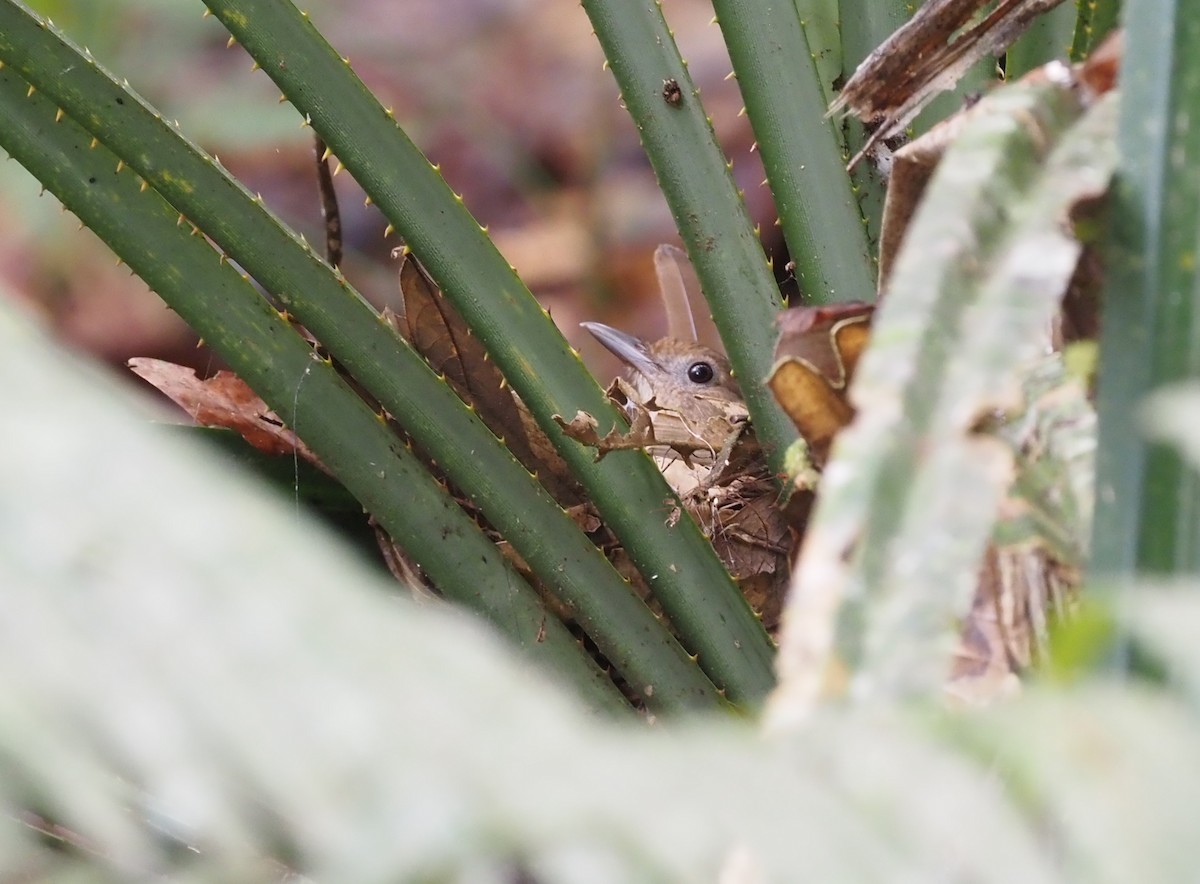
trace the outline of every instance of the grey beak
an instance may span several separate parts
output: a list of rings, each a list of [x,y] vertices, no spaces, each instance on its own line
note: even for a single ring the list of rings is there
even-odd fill
[[[593,322],[582,322],[581,325],[612,353],[631,367],[647,375],[658,369],[658,365],[651,355],[646,343],[633,336],[601,323]]]

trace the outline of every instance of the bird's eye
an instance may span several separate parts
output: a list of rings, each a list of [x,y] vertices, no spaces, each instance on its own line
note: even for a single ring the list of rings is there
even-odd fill
[[[687,370],[687,377],[693,382],[699,384],[706,384],[713,380],[714,376],[714,369],[710,363],[702,361],[698,361],[690,365]]]

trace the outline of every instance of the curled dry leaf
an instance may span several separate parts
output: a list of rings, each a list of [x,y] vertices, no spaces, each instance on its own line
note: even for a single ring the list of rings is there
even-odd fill
[[[598,432],[598,423],[595,417],[583,411],[577,411],[575,416],[568,422],[558,415],[551,416],[567,436],[586,446],[596,448],[596,461],[601,460],[609,451],[640,449],[656,444],[654,429],[649,413],[644,407],[635,412],[632,425],[628,431],[624,432],[615,427],[602,437]]]
[[[834,436],[854,415],[846,397],[847,387],[868,338],[874,306],[860,301],[845,304],[816,307],[795,307],[781,313],[778,320],[780,332],[775,351],[775,362],[766,382],[807,443],[811,460],[818,465],[824,463]]]
[[[281,456],[297,454],[320,467],[319,460],[250,387],[232,372],[220,371],[208,379],[200,379],[192,368],[150,358],[138,357],[126,362],[129,368],[169,398],[192,417],[197,424],[208,427],[228,428],[238,433],[253,447],[268,454]]]

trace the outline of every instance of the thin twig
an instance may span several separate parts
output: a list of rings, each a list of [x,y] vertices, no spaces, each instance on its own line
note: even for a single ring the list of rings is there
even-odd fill
[[[343,254],[342,227],[339,206],[328,161],[329,153],[327,146],[319,135],[314,134],[314,147],[317,166],[318,186],[325,229],[326,247],[327,262],[336,269],[340,266]]]

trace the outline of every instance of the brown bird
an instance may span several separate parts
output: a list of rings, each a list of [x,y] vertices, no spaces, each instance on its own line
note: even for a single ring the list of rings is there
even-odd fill
[[[777,504],[777,489],[750,427],[742,394],[725,357],[704,345],[668,337],[651,344],[600,323],[585,322],[581,325],[630,368],[630,378],[624,389],[649,413],[657,444],[647,447],[667,480],[706,535],[769,632],[778,626],[787,582],[789,539],[788,526]]]
[[[657,441],[665,444],[650,449],[670,483],[681,494],[685,494],[704,481],[716,458],[738,427],[745,424],[748,414],[738,385],[724,356],[701,344],[667,337],[650,345],[636,337],[599,323],[586,322],[581,325],[630,368],[628,389],[635,406],[648,408]]]
[[[744,407],[740,388],[734,379],[727,358],[700,343],[664,338],[652,344],[601,323],[583,322],[582,326],[630,368],[630,382],[637,394],[639,403],[646,404],[652,400],[658,408],[673,411],[692,421],[702,423],[714,417],[729,418],[732,405]]]

